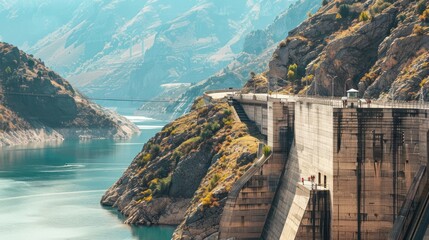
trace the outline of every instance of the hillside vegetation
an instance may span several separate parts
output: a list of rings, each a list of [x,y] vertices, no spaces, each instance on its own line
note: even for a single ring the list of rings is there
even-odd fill
[[[250,166],[255,159],[259,140],[249,135],[246,125],[236,120],[229,105],[225,102],[205,103],[203,99],[198,99],[191,112],[167,125],[154,137],[147,142],[120,179],[106,192],[101,201],[103,205],[112,206],[119,209],[126,217],[126,223],[149,224],[181,224],[177,231],[179,236],[205,237],[217,231],[222,210],[228,193],[232,185]]]

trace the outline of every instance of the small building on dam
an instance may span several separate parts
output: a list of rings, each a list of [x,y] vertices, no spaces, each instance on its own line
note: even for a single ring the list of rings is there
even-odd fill
[[[239,118],[257,127],[264,136],[272,150],[272,155],[256,162],[233,187],[228,198],[220,223],[219,239],[288,239],[422,239],[426,232],[429,216],[427,205],[429,194],[427,171],[429,148],[429,105],[414,103],[367,102],[362,100],[330,99],[267,95],[263,94],[237,94],[229,96]]]

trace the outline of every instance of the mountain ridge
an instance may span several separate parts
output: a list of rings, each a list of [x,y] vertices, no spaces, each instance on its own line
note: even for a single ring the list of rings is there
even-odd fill
[[[0,145],[11,145],[34,141],[44,141],[44,138],[60,140],[67,138],[128,138],[133,134],[138,132],[138,128],[126,119],[113,112],[108,111],[89,101],[78,92],[63,78],[46,67],[44,62],[25,53],[14,46],[0,41],[0,65],[4,69],[0,69],[0,99],[1,119],[0,124],[2,128]]]
[[[256,30],[246,35],[242,50],[233,61],[229,62],[227,66],[222,69],[211,76],[194,84],[190,87],[183,90],[177,98],[181,99],[181,103],[173,103],[163,106],[161,116],[170,115],[171,120],[188,111],[194,100],[204,92],[210,90],[230,88],[241,88],[249,79],[252,72],[256,73],[264,71],[268,65],[272,55],[278,44],[290,30],[294,28],[307,17],[307,14],[314,12],[321,6],[321,1],[309,0],[299,0],[290,5],[287,10],[283,11],[276,17],[272,23],[262,30]],[[144,105],[139,109],[144,113],[149,114],[160,115],[159,106],[149,103]],[[168,92],[157,97],[161,99],[167,96],[173,96]]]
[[[272,13],[279,12],[292,1],[291,0],[234,2],[226,1],[217,2],[205,1],[191,1],[184,4],[166,0],[154,2],[126,1],[100,1],[89,6],[80,6],[75,12],[74,20],[69,21],[58,31],[40,41],[30,49],[35,55],[40,56],[62,73],[84,93],[92,97],[118,96],[125,94],[137,98],[143,95],[148,98],[155,97],[162,89],[159,85],[174,82],[192,83],[213,74],[235,55],[243,42],[244,35],[256,26],[264,26],[271,21]],[[132,8],[130,13],[120,10]],[[50,50],[55,47],[55,55]],[[104,27],[96,30],[95,26]],[[96,34],[101,31],[106,34]]]

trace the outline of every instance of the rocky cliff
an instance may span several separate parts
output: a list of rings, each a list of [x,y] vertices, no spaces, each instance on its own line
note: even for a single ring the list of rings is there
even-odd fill
[[[142,152],[137,155],[123,175],[105,194],[101,201],[102,205],[115,207],[126,216],[125,223],[144,224],[170,224],[179,225],[175,232],[174,239],[202,239],[218,231],[220,218],[228,193],[232,185],[250,166],[256,157],[259,140],[249,135],[246,125],[236,120],[229,105],[223,102],[216,102],[206,103],[203,99],[198,99],[191,112],[167,125],[143,147]]]
[[[286,39],[282,41],[274,52],[267,72],[255,76],[246,86],[248,92],[255,88],[255,82],[261,92],[267,89],[260,86],[270,84],[272,90],[276,85],[281,87],[283,92],[330,96],[343,96],[348,88],[359,88],[360,96],[368,98],[406,100],[427,100],[428,94],[427,88],[428,68],[429,33],[428,29],[429,17],[428,0],[415,1],[407,0],[369,0],[365,1],[341,0],[328,2],[315,14],[289,33]]]
[[[4,43],[0,43],[0,136],[0,145],[10,145],[35,141],[42,141],[51,139],[76,138],[127,138],[139,130],[126,119],[104,109],[86,99],[80,94],[65,80],[45,66],[43,62],[21,51],[17,47]]]

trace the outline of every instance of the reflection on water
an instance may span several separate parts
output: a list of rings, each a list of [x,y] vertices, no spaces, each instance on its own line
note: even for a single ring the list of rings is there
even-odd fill
[[[45,144],[36,144],[5,148],[0,148],[0,239],[41,239],[45,240],[54,239],[141,239],[147,240],[158,239],[170,239],[174,228],[170,227],[133,227],[123,224],[116,211],[103,209],[99,204],[100,199],[105,190],[117,180],[143,145],[157,130],[144,130],[141,135],[128,141],[116,142],[109,140],[52,142]]]

